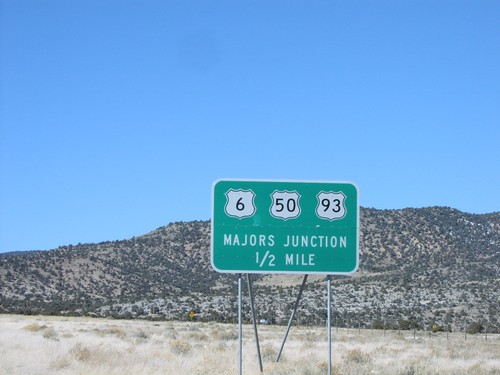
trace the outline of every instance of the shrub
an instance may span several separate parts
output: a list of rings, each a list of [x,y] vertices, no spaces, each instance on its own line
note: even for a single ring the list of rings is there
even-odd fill
[[[23,329],[29,332],[38,332],[48,327],[44,325],[40,325],[36,323],[32,323],[23,327]]]
[[[81,345],[83,344],[79,343],[78,343],[70,350],[70,354],[77,360],[81,362],[85,362],[91,359],[91,350],[88,348]]]
[[[349,351],[348,351],[345,357],[344,358],[346,362],[359,364],[368,363],[372,361],[372,359],[370,355],[366,353],[365,353],[358,349],[354,349]]]
[[[140,330],[136,332],[135,335],[136,338],[144,340],[148,339],[148,337],[149,337],[147,333],[142,330]]]
[[[183,355],[187,354],[191,352],[192,348],[191,344],[183,340],[171,340],[170,343],[171,349],[174,354],[179,355]]]
[[[419,328],[418,323],[413,320],[400,320],[398,323],[399,329],[404,330],[410,330]]]
[[[274,349],[271,345],[268,344],[263,347],[261,352],[263,360],[269,362],[274,362],[276,359],[276,353]]]
[[[441,332],[444,331],[443,327],[440,325],[435,324],[431,326],[433,327],[431,328],[433,333]]]
[[[111,326],[98,331],[98,333],[101,335],[114,335],[118,337],[118,338],[122,338],[126,337],[126,333],[123,328],[116,326]]]
[[[43,337],[49,339],[57,339],[57,334],[53,327],[49,327],[45,329],[43,333]]]
[[[471,324],[467,327],[466,332],[470,334],[477,334],[482,332],[484,328],[482,324],[478,322],[476,322]]]
[[[231,341],[235,340],[239,337],[238,336],[237,332],[219,329],[217,330],[213,330],[210,336],[214,339],[224,341]]]

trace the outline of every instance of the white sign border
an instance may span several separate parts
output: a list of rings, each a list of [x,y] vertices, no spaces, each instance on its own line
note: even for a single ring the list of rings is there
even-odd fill
[[[211,227],[210,234],[210,260],[212,268],[217,272],[221,273],[236,274],[290,274],[303,275],[307,274],[312,275],[338,275],[347,276],[352,275],[358,271],[359,267],[359,249],[360,245],[359,240],[360,218],[360,203],[359,199],[360,195],[358,185],[352,181],[346,180],[299,180],[277,179],[262,179],[240,178],[219,178],[212,183],[211,192],[211,216],[210,223]],[[356,235],[357,239],[356,256],[356,264],[352,271],[344,272],[329,272],[313,271],[309,272],[301,271],[273,271],[265,270],[261,271],[255,270],[250,271],[246,270],[221,270],[214,265],[214,228],[213,221],[215,210],[215,204],[214,200],[215,192],[215,187],[218,183],[223,181],[232,182],[259,182],[282,183],[312,183],[335,184],[349,184],[355,187],[357,200],[356,211]]]

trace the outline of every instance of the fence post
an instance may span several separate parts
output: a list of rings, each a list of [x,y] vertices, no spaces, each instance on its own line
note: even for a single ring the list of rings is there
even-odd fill
[[[467,341],[467,320],[465,320],[464,329],[464,340]]]

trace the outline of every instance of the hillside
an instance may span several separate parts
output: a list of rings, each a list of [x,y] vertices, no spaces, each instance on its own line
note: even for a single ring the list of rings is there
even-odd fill
[[[437,324],[457,331],[472,323],[479,323],[491,332],[499,330],[500,213],[474,215],[443,207],[431,207],[421,209],[381,210],[362,208],[360,215],[360,269],[353,277],[334,277],[334,318],[337,325],[393,327],[404,324],[423,328]],[[0,311],[4,312],[82,315],[176,319],[187,319],[190,311],[196,311],[196,319],[224,321],[233,320],[236,315],[236,275],[215,273],[210,266],[210,221],[175,222],[129,240],[65,246],[49,251],[0,254]],[[255,303],[259,317],[278,323],[286,321],[301,281],[301,276],[252,275],[255,285]],[[323,324],[326,316],[326,288],[322,276],[309,279],[299,310],[299,321],[305,324]],[[246,302],[245,313],[249,318],[249,306]]]

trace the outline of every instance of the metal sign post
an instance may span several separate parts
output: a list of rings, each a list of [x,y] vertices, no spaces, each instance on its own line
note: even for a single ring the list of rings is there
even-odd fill
[[[257,351],[260,370],[261,374],[263,371],[263,367],[260,349],[258,333],[257,327],[256,316],[254,307],[253,294],[251,285],[250,274],[247,274],[247,283],[250,302],[251,312],[255,338],[256,342],[256,347]]]
[[[279,362],[280,357],[290,330],[293,319],[298,307],[299,302],[303,291],[308,277],[307,273],[304,277],[296,300],[290,317],[289,320],[286,332],[283,339],[281,346],[276,359],[276,362]]]
[[[242,375],[242,354],[243,350],[242,343],[242,275],[238,273],[238,361],[239,375]]]
[[[328,274],[327,281],[327,311],[328,309],[327,316],[327,325],[328,347],[328,375],[332,375],[332,346],[331,341],[332,343],[331,330],[331,299],[332,301],[331,294],[331,286],[332,276]]]
[[[328,352],[328,375],[332,375],[332,336],[331,332],[332,312],[332,288],[331,284],[332,280],[332,276],[328,274],[327,279],[327,330]],[[294,305],[282,343],[275,362],[279,362],[281,355],[283,349],[295,314],[297,310],[298,306],[308,275],[305,275],[302,283],[300,288],[298,296]]]
[[[242,375],[242,273],[305,274],[304,279],[294,306],[282,344],[276,360],[278,362],[294,318],[307,278],[308,274],[326,274],[328,293],[328,373],[331,374],[331,275],[350,275],[357,270],[359,262],[359,208],[358,189],[353,183],[345,182],[226,179],[221,179],[214,182],[212,189],[211,262],[217,272],[238,273],[238,306],[239,374]],[[248,284],[260,369],[262,373],[262,367],[250,279],[248,275]]]

